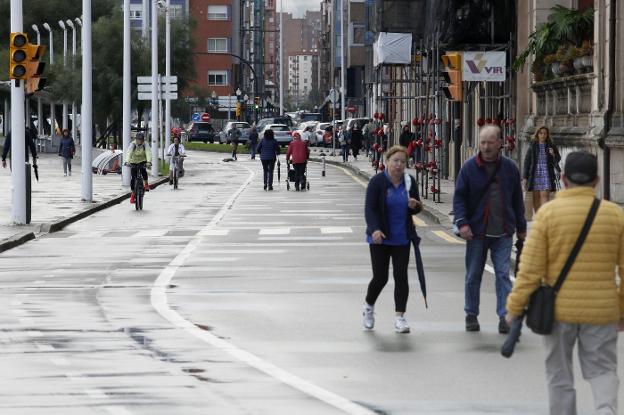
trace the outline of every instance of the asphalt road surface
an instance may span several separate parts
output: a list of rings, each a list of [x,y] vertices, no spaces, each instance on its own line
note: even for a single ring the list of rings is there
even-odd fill
[[[406,315],[413,331],[409,334],[394,333],[392,283],[388,285],[377,302],[375,331],[362,330],[361,306],[371,273],[363,216],[365,183],[342,169],[328,166],[327,177],[321,177],[320,165],[309,166],[310,192],[286,191],[283,162],[282,181],[272,192],[263,191],[260,162],[241,155],[238,162],[222,162],[220,155],[194,152],[186,161],[187,174],[176,191],[165,185],[146,194],[144,211],[137,212],[127,201],[58,231],[0,255],[0,347],[0,413],[9,414],[382,414],[547,414],[541,339],[525,330],[515,356],[508,361],[498,353],[505,336],[498,335],[493,276],[486,272],[482,289],[481,333],[465,333],[463,306],[464,244],[439,226],[418,222],[427,276],[429,309],[425,309],[417,281],[413,256],[410,271],[411,292]],[[579,414],[592,414],[591,394],[577,367]]]

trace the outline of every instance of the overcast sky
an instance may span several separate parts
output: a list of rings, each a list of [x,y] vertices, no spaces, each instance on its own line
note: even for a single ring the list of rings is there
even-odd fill
[[[320,11],[320,6],[321,0],[283,0],[283,5],[286,12],[293,13],[294,17],[303,17],[306,10]],[[276,0],[277,11],[279,11],[280,4],[280,0]]]

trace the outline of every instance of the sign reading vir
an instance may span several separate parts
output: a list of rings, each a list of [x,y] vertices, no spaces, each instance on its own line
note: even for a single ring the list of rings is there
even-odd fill
[[[502,82],[506,81],[506,52],[469,52],[467,51],[463,53],[463,81],[479,81]]]

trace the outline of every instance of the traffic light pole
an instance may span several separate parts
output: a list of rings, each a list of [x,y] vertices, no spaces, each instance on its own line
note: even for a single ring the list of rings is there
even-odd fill
[[[24,109],[25,97],[24,89],[25,81],[15,80],[11,80],[11,137],[12,143],[11,147],[12,179],[12,210],[11,217],[13,223],[21,225],[27,224],[26,189],[26,169],[24,168],[26,160],[25,134],[25,113]],[[23,28],[23,17],[22,0],[11,0],[10,6],[11,28],[11,32],[22,32]]]
[[[82,154],[81,167],[82,172],[81,179],[81,186],[82,200],[91,204],[93,197],[93,189],[92,185],[93,175],[91,168],[92,160],[92,144],[93,142],[92,117],[92,27],[91,0],[82,0],[83,11],[82,40],[83,50],[82,79],[81,144],[81,156]]]

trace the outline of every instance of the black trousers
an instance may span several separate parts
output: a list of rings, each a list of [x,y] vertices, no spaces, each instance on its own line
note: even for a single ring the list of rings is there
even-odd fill
[[[274,159],[272,160],[261,160],[263,168],[264,178],[264,185],[267,186],[267,185],[272,187],[273,183],[273,178],[274,168],[276,160]]]
[[[304,189],[306,184],[305,180],[306,162],[302,163],[292,164],[295,172],[295,188],[298,189]]]
[[[394,296],[396,312],[405,312],[409,292],[408,277],[408,267],[410,252],[410,244],[402,246],[395,246],[379,244],[369,244],[370,249],[373,277],[368,287],[366,298],[366,302],[370,305],[374,305],[378,297],[382,290],[388,282],[389,266],[390,259],[392,257],[393,273],[395,284]]]
[[[140,170],[140,173],[144,181],[146,184],[148,180],[148,176],[145,163],[140,163],[142,164],[135,164],[131,165],[131,184],[130,182],[131,189],[134,193],[135,184],[135,180]]]

